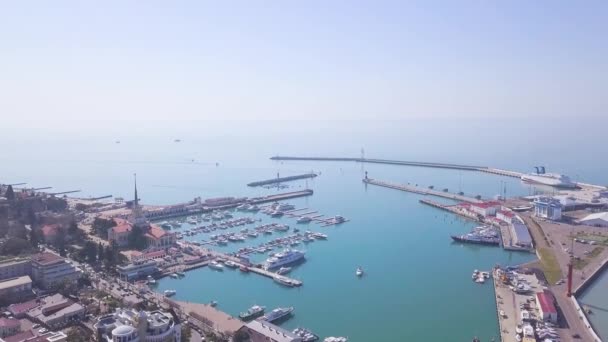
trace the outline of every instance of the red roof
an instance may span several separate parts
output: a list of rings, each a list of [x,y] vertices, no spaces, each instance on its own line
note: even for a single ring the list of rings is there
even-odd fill
[[[0,318],[0,327],[6,328],[19,327],[20,325],[20,321],[16,319],[4,318]]]
[[[125,222],[118,225],[114,227],[112,227],[113,232],[116,233],[125,233],[131,231],[132,227],[129,223],[125,221]]]
[[[128,220],[121,218],[113,218],[113,221],[117,224],[115,225],[129,224]]]
[[[158,251],[146,253],[142,256],[143,258],[148,259],[157,257],[161,257],[165,255],[166,255],[165,251],[161,250],[159,251]]]
[[[60,225],[56,224],[50,224],[48,225],[44,225],[41,229],[43,236],[48,237],[54,235],[58,234],[57,233],[61,227]]]
[[[161,238],[167,234],[163,229],[155,225],[151,225],[149,230],[147,234],[154,238],[158,239]]]
[[[18,315],[26,312],[33,308],[38,306],[40,304],[35,300],[36,299],[25,302],[19,303],[9,305],[9,311],[14,315]]]
[[[537,293],[537,299],[541,309],[543,313],[549,313],[549,314],[553,313],[557,314],[557,311],[554,305],[554,298],[552,294],[548,292],[544,291],[546,292],[541,292]]]
[[[498,206],[500,205],[500,202],[490,201],[489,202],[475,203],[471,205],[482,208],[488,208]]]
[[[514,213],[510,211],[502,210],[500,211],[499,212],[499,213],[505,216],[510,218],[514,217]]]

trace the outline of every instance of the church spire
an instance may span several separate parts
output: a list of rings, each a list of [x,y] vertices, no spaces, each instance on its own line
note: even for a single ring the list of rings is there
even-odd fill
[[[134,206],[137,207],[138,205],[138,199],[137,184],[136,173],[134,173]]]

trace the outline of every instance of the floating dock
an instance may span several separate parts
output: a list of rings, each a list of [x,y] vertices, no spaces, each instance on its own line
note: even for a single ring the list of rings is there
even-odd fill
[[[272,179],[265,180],[248,183],[247,186],[254,187],[266,185],[292,181],[317,177],[318,175],[314,173],[306,173],[308,174],[304,174],[284,177],[279,177]]]
[[[400,184],[377,180],[369,178],[364,178],[363,183],[370,184],[390,188],[402,191],[414,193],[424,195],[428,195],[440,197],[454,200],[463,202],[474,203],[481,203],[484,201],[474,198],[468,197],[463,195],[455,194],[443,191],[438,191],[433,189]]]

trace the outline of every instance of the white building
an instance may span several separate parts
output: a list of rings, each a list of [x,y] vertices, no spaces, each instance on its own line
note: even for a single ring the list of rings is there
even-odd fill
[[[598,213],[594,213],[589,215],[584,218],[579,220],[579,223],[583,225],[599,227],[608,227],[608,212],[602,212]]]
[[[540,197],[534,200],[535,216],[538,217],[556,221],[561,220],[562,212],[562,206],[559,200],[549,197]]]
[[[152,259],[150,260],[143,260],[134,262],[134,263],[122,266],[117,266],[116,270],[122,280],[130,281],[136,279],[140,279],[153,274],[158,271],[157,262]]]
[[[146,311],[138,311],[131,309],[118,309],[115,313],[101,317],[94,326],[97,331],[98,341],[109,342],[179,342],[181,339],[181,326],[178,317],[173,312],[157,311],[148,312]]]
[[[501,210],[496,213],[496,217],[497,219],[507,223],[512,223],[512,221],[515,215],[514,212],[505,210]]]
[[[484,217],[487,217],[496,215],[497,209],[498,211],[501,207],[501,202],[489,201],[490,202],[475,203],[470,205],[470,210],[475,213]]]
[[[14,303],[33,296],[32,287],[32,282],[29,276],[20,276],[22,277],[17,277],[6,279],[0,281],[0,297],[10,303]]]
[[[73,265],[69,263],[62,257],[52,253],[44,252],[32,256],[32,278],[37,285],[43,289],[50,289],[60,284],[65,281],[70,282],[77,281],[81,276],[81,272]]]
[[[264,321],[253,320],[238,330],[245,333],[249,336],[249,342],[266,342],[270,341],[275,342],[301,342],[303,339],[290,332],[275,325]]]

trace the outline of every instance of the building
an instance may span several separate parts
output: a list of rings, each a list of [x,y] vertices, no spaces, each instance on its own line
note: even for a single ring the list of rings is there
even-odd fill
[[[7,302],[4,304],[14,303],[22,300],[27,299],[33,296],[32,287],[32,279],[28,276],[23,276],[6,279],[0,281],[0,299]]]
[[[27,312],[32,309],[39,305],[39,301],[35,299],[33,299],[28,301],[24,302],[17,303],[9,305],[8,310],[15,318],[23,318],[25,317]]]
[[[533,241],[527,226],[525,225],[523,221],[516,216],[512,221],[510,226],[512,242],[511,243],[516,246],[524,248],[533,248]]]
[[[50,296],[42,298],[39,302],[38,306],[29,310],[26,314],[28,318],[52,329],[60,329],[74,322],[77,322],[84,318],[85,312],[85,308],[80,304],[59,294],[55,294]]]
[[[10,318],[6,318],[2,317],[4,318],[0,318],[0,337],[4,337],[11,336],[16,334],[20,331],[21,327],[21,323],[18,319]]]
[[[131,205],[131,213],[129,217],[129,221],[132,225],[145,226],[149,224],[143,212],[143,209],[139,203],[138,193],[137,189],[136,174],[134,176],[134,199]]]
[[[100,317],[98,321],[94,326],[97,331],[97,340],[105,342],[179,342],[181,339],[181,325],[178,317],[174,312],[156,311],[138,311],[131,309],[118,309],[115,313],[106,316]]]
[[[514,212],[506,210],[501,210],[496,213],[496,218],[501,221],[508,223],[512,223],[512,219],[513,219],[515,215]]]
[[[0,342],[21,342],[30,341],[36,337],[33,332],[32,330],[27,330],[22,332],[21,332],[14,335],[3,338],[0,338]]]
[[[132,225],[127,220],[119,218],[114,218],[115,226],[108,229],[108,236],[107,238],[110,244],[115,244],[120,247],[128,246],[129,241],[129,237],[132,229]]]
[[[53,243],[56,239],[58,235],[59,235],[62,228],[61,225],[57,224],[48,224],[41,227],[41,233],[45,243]]]
[[[245,333],[249,336],[249,342],[302,342],[301,338],[288,331],[270,323],[263,321],[253,320],[238,330]]]
[[[489,202],[476,203],[472,203],[469,208],[469,210],[477,214],[478,215],[485,217],[492,216],[496,215],[497,209],[498,211],[501,207],[501,203],[496,201],[487,201]]]
[[[31,273],[31,260],[26,258],[13,258],[15,259],[10,259],[0,262],[0,280],[28,275],[32,274]]]
[[[52,253],[44,252],[32,256],[32,278],[39,287],[46,290],[55,287],[65,281],[71,282],[76,281],[81,277],[81,272],[73,265],[69,263],[62,257]]]
[[[12,336],[4,338],[0,338],[0,342],[62,342],[67,340],[67,335],[61,331],[53,332],[49,332],[36,336],[33,332],[33,330],[28,330]]]
[[[175,233],[168,232],[161,228],[155,225],[150,225],[148,230],[145,235],[147,242],[149,248],[167,248],[172,246],[176,243],[177,239]]]
[[[544,321],[549,321],[553,323],[557,323],[557,312],[556,308],[554,304],[554,298],[552,294],[546,291],[536,293],[536,300],[538,304],[540,316]]]
[[[137,261],[130,264],[116,267],[116,271],[117,271],[121,280],[129,281],[143,278],[158,272],[157,262],[154,260],[143,260],[141,261]]]
[[[598,213],[594,213],[587,216],[579,220],[579,224],[590,226],[599,227],[608,227],[608,212],[600,212]]]
[[[561,220],[562,212],[562,206],[559,200],[549,197],[539,197],[534,200],[535,217],[538,217],[556,221]]]

